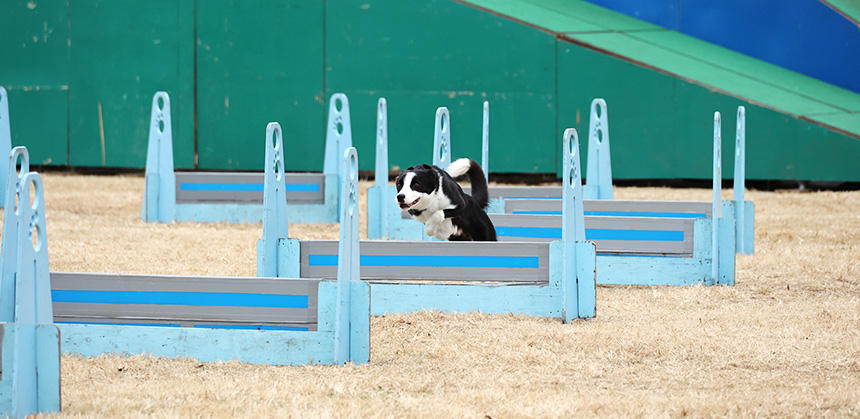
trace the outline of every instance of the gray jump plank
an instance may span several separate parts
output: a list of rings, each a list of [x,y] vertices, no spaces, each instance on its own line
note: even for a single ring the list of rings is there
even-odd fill
[[[64,322],[143,324],[158,324],[203,327],[213,325],[241,326],[246,325],[289,327],[316,329],[317,313],[318,280],[232,277],[213,277],[52,273],[51,278],[55,321]],[[138,302],[142,298],[152,300],[142,304]]]
[[[547,282],[549,274],[549,247],[547,243],[452,242],[378,241],[362,241],[360,245],[361,259],[361,278],[371,280],[485,281],[522,282],[528,283]],[[336,275],[337,241],[304,241],[300,243],[301,263],[301,276],[332,278]]]
[[[611,200],[585,200],[584,205],[585,216],[635,216],[655,218],[682,218],[711,217],[711,202],[681,201],[633,201]],[[560,213],[562,209],[562,202],[558,200],[534,199],[523,199],[519,200],[505,200],[505,212],[511,214]]]
[[[538,198],[560,198],[562,194],[561,186],[497,186],[488,188],[488,192],[489,198]],[[471,194],[470,186],[462,189],[468,194]]]
[[[176,172],[176,203],[220,203],[263,204],[263,173],[259,172]],[[287,194],[287,201],[291,204],[314,204],[323,203],[325,194],[325,176],[320,173],[286,173]]]
[[[594,241],[598,253],[686,256],[693,256],[693,219],[666,218],[618,217],[585,217],[586,239]],[[547,242],[561,239],[562,216],[554,215],[532,215],[490,214],[500,241],[530,241]]]

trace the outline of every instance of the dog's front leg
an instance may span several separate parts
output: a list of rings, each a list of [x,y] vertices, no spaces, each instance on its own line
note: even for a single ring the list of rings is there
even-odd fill
[[[425,222],[425,231],[428,236],[435,236],[438,227],[441,222],[445,219],[443,211],[439,210],[441,211],[436,211],[429,215]]]

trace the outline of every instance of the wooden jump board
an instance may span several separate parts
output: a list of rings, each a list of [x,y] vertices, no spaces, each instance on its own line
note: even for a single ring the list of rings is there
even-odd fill
[[[263,204],[264,172],[176,172],[176,200],[177,204],[212,203]],[[321,173],[285,173],[287,199],[290,205],[299,204],[323,204],[325,199],[325,175]]]
[[[585,216],[613,216],[663,218],[703,218],[711,216],[712,208],[712,203],[708,202],[684,201],[629,201],[607,200],[585,200],[583,204]],[[506,214],[543,215],[562,215],[562,200],[540,199],[508,199],[504,202]]]
[[[317,330],[319,280],[234,277],[123,275],[83,273],[51,273],[51,282],[54,318],[56,323],[70,323],[180,327],[273,330],[292,330],[313,331]]]
[[[585,216],[630,217],[669,218],[706,218],[711,216],[712,206],[710,202],[685,201],[626,201],[604,200],[584,200],[583,204]],[[553,198],[506,198],[504,202],[504,210],[505,214],[524,215],[562,215],[562,200]],[[403,211],[402,218],[410,218],[407,212]]]
[[[562,190],[560,186],[527,186],[523,187],[511,186],[498,186],[488,188],[489,198],[520,199],[556,199],[560,201],[562,196]],[[471,194],[470,187],[462,188],[466,194]]]
[[[362,241],[360,245],[361,279],[366,280],[386,280],[481,281],[544,283],[548,281],[550,268],[548,243],[457,242]],[[337,241],[301,241],[300,246],[300,277],[334,278],[337,268]]]
[[[689,257],[693,255],[694,220],[679,218],[604,217],[590,217],[585,217],[585,231],[586,239],[595,242],[597,254],[620,254]],[[495,226],[499,241],[511,241],[548,242],[562,239],[562,216],[538,215],[489,214]]]

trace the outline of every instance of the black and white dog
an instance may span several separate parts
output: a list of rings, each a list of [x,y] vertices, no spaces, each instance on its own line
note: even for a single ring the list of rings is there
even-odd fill
[[[425,224],[425,231],[429,236],[454,241],[497,241],[495,229],[490,219],[484,211],[488,204],[488,186],[481,167],[474,160],[463,158],[455,161],[445,170],[433,165],[423,164],[405,169],[396,179],[397,201],[401,209],[407,210],[413,219]],[[466,174],[470,177],[472,195],[465,194],[455,179]]]

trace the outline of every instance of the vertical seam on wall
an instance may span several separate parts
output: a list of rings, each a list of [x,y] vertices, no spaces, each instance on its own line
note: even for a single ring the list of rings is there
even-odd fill
[[[193,167],[196,171],[199,167],[198,140],[198,67],[197,44],[197,0],[193,0],[192,23],[192,27],[193,37],[192,41],[193,69],[192,83],[193,87]]]
[[[67,83],[68,87],[67,92],[67,105],[66,112],[67,116],[66,133],[66,166],[71,168],[71,111],[71,90],[72,90],[70,73],[71,63],[71,41],[72,37],[71,28],[71,0],[66,0],[67,14],[67,28],[68,32],[67,45],[67,62],[66,60]]]
[[[321,110],[322,121],[321,132],[321,136],[325,137],[326,131],[327,117],[326,113],[327,95],[327,70],[326,66],[327,48],[327,0],[322,0],[322,86],[321,99],[322,103]]]
[[[562,157],[561,155],[560,142],[556,140],[559,138],[559,121],[560,117],[559,98],[559,67],[558,52],[560,45],[560,41],[559,36],[556,35],[554,45],[554,81],[555,121],[555,128],[552,139],[555,146],[554,160],[555,166],[554,174],[558,175]]]

